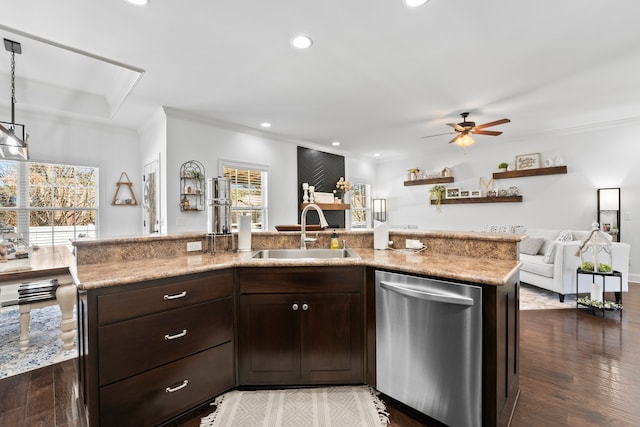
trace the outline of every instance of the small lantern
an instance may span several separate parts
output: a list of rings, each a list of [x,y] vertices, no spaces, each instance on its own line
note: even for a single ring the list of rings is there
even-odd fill
[[[592,271],[598,273],[613,273],[612,260],[612,247],[611,238],[605,233],[601,231],[598,223],[594,221],[590,234],[581,242],[579,252],[576,256],[580,255],[581,263],[580,268],[584,271]]]

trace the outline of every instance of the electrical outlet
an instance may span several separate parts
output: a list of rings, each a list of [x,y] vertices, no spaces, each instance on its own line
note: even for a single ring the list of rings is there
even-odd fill
[[[406,239],[405,247],[408,249],[419,249],[423,248],[423,244],[418,240],[412,239]]]
[[[195,241],[193,242],[187,242],[187,252],[198,251],[202,251],[202,242],[200,241]]]

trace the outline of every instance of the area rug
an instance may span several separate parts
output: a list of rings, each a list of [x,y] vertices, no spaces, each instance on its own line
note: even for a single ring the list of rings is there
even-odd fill
[[[557,293],[552,292],[523,283],[520,284],[520,310],[532,310],[555,309],[561,309],[576,308],[576,302],[575,295],[565,295],[564,302],[560,302]]]
[[[60,328],[61,313],[57,304],[32,311],[30,321],[30,339],[28,349],[24,352],[20,352],[19,347],[20,336],[19,313],[17,306],[3,307],[0,311],[0,379],[26,372],[48,365],[77,357],[77,337],[74,338],[74,348],[69,350],[63,350],[63,344],[60,338]]]
[[[215,412],[201,420],[201,427],[350,427],[381,427],[389,424],[388,414],[383,402],[378,398],[376,391],[367,386],[345,387],[336,387],[251,391],[232,391],[219,396],[213,404],[217,407]]]

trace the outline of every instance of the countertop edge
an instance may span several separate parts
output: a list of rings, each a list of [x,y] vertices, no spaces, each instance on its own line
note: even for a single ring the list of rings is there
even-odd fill
[[[164,262],[160,259],[120,263],[127,272],[114,277],[90,278],[84,281],[82,273],[75,267],[70,268],[75,282],[79,290],[88,290],[132,283],[233,268],[252,267],[264,268],[275,267],[296,267],[313,266],[317,267],[362,266],[468,282],[488,285],[501,286],[509,283],[523,264],[518,260],[503,260],[470,258],[451,255],[445,256],[446,261],[461,265],[467,262],[484,266],[477,272],[464,268],[450,269],[437,266],[431,266],[417,258],[423,255],[409,255],[411,262],[399,263],[393,260],[380,260],[372,259],[379,254],[369,254],[370,249],[354,248],[357,253],[367,251],[367,255],[357,259],[321,259],[309,261],[291,260],[271,260],[267,261],[251,259],[251,253],[223,254],[224,260],[207,260],[203,264],[202,257],[217,257],[218,255],[199,254],[180,257],[180,265],[169,268],[154,268],[153,264],[145,268],[145,263]],[[491,267],[500,273],[494,274],[487,273]],[[443,255],[437,255],[432,259],[442,259]]]

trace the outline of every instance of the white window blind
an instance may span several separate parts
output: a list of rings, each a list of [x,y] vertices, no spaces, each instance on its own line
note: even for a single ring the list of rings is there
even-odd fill
[[[232,206],[231,210],[232,220],[232,228],[237,229],[239,215],[251,215],[252,230],[267,230],[267,184],[268,168],[264,166],[228,162],[223,164],[224,177],[230,179],[231,183],[231,190]]]

